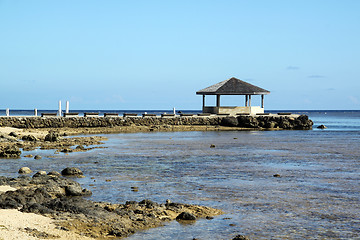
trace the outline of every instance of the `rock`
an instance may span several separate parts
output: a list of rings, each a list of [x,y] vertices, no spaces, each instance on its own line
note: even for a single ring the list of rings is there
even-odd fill
[[[65,187],[65,191],[67,196],[81,196],[83,195],[82,192],[83,189],[81,188],[80,184],[72,184],[74,185],[69,185]]]
[[[46,171],[39,171],[33,175],[33,178],[36,177],[34,178],[39,177],[45,175],[47,175]]]
[[[23,157],[31,158],[34,156],[30,154],[27,155],[26,155]]]
[[[69,148],[64,148],[66,149],[63,149],[60,151],[64,153],[73,152],[73,150]]]
[[[21,154],[21,151],[18,149],[20,148],[15,145],[10,145],[12,146],[8,146],[1,148],[0,146],[0,158],[19,158]]]
[[[266,128],[275,128],[276,124],[275,122],[271,121],[265,124]]]
[[[225,126],[234,127],[238,126],[239,122],[237,118],[235,117],[226,117],[222,119],[220,125]]]
[[[27,167],[24,167],[20,168],[18,172],[21,174],[27,174],[32,173],[31,169]]]
[[[79,177],[83,177],[83,172],[79,169],[75,167],[70,167],[63,169],[61,172],[62,175],[65,176]]]
[[[19,169],[18,173],[23,174],[28,174],[32,172],[33,171],[29,168],[27,167],[23,167]]]
[[[215,148],[216,147],[213,143],[212,145],[211,143],[210,148]]]
[[[55,171],[51,171],[46,175],[55,176],[61,176],[61,174],[59,172]]]
[[[50,132],[46,135],[44,140],[47,141],[54,142],[59,140],[60,138],[59,134],[53,131],[48,131]]]
[[[26,135],[22,137],[22,140],[25,141],[38,141],[38,140],[35,136],[31,135]]]
[[[145,205],[146,208],[154,208],[159,206],[159,204],[147,199],[145,199],[141,201],[140,200],[139,205]]]
[[[10,136],[17,138],[18,136],[18,134],[14,132],[10,132],[9,135]]]
[[[37,160],[43,158],[39,155],[37,155],[33,158]]]
[[[179,214],[176,218],[176,220],[187,220],[185,221],[192,220],[192,221],[197,219],[196,218],[193,214],[187,212],[183,212]]]
[[[232,240],[251,240],[249,238],[243,235],[239,235],[235,236]]]
[[[274,174],[273,177],[281,177],[280,174]]]
[[[324,125],[321,125],[316,128],[320,129],[324,129],[328,128]]]
[[[83,151],[87,150],[86,149],[83,145],[78,145],[75,149]]]

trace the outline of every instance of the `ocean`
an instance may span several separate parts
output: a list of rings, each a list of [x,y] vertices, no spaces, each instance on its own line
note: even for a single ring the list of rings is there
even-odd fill
[[[246,235],[251,239],[360,239],[360,111],[292,111],[290,112],[307,114],[314,122],[314,130],[256,131],[190,132],[164,132],[108,134],[103,148],[96,149],[83,153],[54,154],[54,150],[37,150],[25,152],[21,156],[29,154],[43,156],[41,160],[25,158],[4,160],[0,166],[0,175],[16,177],[19,167],[28,166],[33,170],[60,171],[66,167],[73,166],[82,169],[86,177],[78,180],[84,187],[93,191],[92,200],[120,203],[130,200],[140,201],[146,198],[163,204],[168,198],[173,202],[179,202],[204,205],[221,209],[226,213],[211,220],[201,218],[192,224],[183,225],[175,221],[168,223],[164,226],[136,233],[126,239],[231,239],[238,234]],[[32,115],[34,111],[23,111],[17,115]],[[118,113],[127,112],[143,113],[145,111],[113,111]],[[133,186],[140,188],[138,192],[130,191]],[[322,123],[328,129],[316,129]],[[212,143],[216,148],[209,148]],[[273,177],[276,173],[281,177]],[[155,111],[163,113],[168,111]]]

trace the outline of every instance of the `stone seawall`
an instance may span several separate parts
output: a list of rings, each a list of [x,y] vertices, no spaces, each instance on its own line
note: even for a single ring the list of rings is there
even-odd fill
[[[267,116],[240,116],[236,117],[222,116],[214,116],[172,117],[31,117],[0,117],[0,127],[31,128],[85,128],[100,127],[133,126],[181,125],[188,126],[219,126],[236,127],[257,129],[262,128],[272,129],[276,128],[285,129],[312,129],[313,122],[305,115],[291,115],[287,116],[271,115]]]

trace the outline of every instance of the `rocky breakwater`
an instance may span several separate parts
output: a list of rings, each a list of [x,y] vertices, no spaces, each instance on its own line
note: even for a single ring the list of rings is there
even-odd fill
[[[305,114],[300,116],[296,115],[283,116],[275,115],[261,116],[239,116],[235,117],[223,116],[202,116],[182,117],[178,116],[172,117],[105,117],[54,117],[50,118],[38,117],[0,117],[0,127],[28,128],[105,128],[139,126],[137,127],[145,126],[151,128],[148,130],[156,130],[158,126],[221,126],[247,128],[269,128],[292,129],[311,129],[313,124]]]
[[[309,119],[307,115],[294,115],[286,116],[270,115],[268,116],[246,116],[230,117],[226,117],[222,119],[220,125],[225,126],[234,127],[262,129],[285,129],[290,130],[294,129],[299,130],[307,130],[312,129],[313,124],[312,120]]]
[[[139,202],[129,201],[123,204],[113,204],[102,202],[94,202],[86,199],[83,197],[91,195],[91,191],[82,188],[79,183],[71,179],[63,177],[58,172],[52,172],[48,174],[42,171],[31,176],[22,176],[15,178],[0,177],[0,185],[7,185],[18,190],[0,193],[0,209],[19,209],[23,212],[39,214],[55,219],[59,229],[66,231],[72,231],[90,237],[104,239],[118,237],[124,237],[134,233],[139,230],[160,226],[169,221],[177,219],[179,221],[194,221],[198,218],[205,218],[212,219],[213,216],[222,214],[221,210],[201,206],[168,202],[161,204],[146,199]],[[67,168],[62,171],[63,175],[76,174],[73,176],[82,176],[82,171],[72,168]],[[184,218],[184,215],[192,218]],[[23,230],[26,231],[25,225]]]

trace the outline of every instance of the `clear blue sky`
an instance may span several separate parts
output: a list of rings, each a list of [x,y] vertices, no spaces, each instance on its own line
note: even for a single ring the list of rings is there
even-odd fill
[[[0,0],[0,109],[57,109],[57,102],[70,100],[70,109],[170,109],[201,109],[202,96],[195,95],[196,91],[234,76],[272,92],[265,99],[265,109],[360,109],[360,0],[300,0],[296,1],[264,0],[225,0],[221,1],[201,0],[158,1],[116,0],[97,1],[91,0]],[[243,97],[226,97],[222,103],[229,105],[243,105]],[[215,100],[208,98],[208,105],[215,104]],[[259,105],[260,101],[255,98],[252,103]]]

